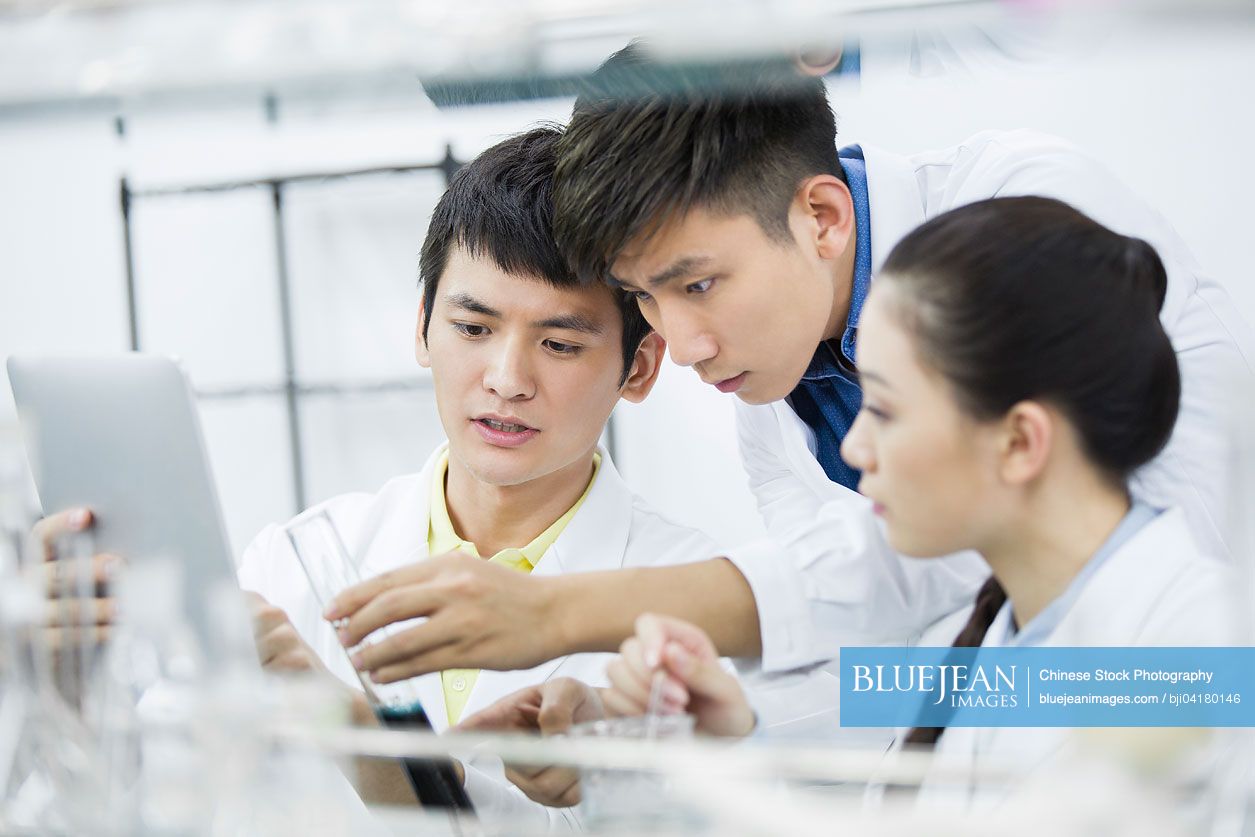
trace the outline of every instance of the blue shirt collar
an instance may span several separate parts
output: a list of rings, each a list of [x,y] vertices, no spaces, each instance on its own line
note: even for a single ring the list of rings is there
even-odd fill
[[[1103,565],[1140,530],[1160,513],[1158,509],[1136,500],[1113,532],[1069,584],[1063,593],[1051,602],[1033,619],[1016,633],[1012,633],[1013,624],[1010,600],[1005,603],[991,625],[990,632],[1001,631],[1006,638],[1005,646],[1041,646],[1057,628],[1075,603],[1084,588]]]
[[[852,367],[855,362],[857,330],[862,309],[870,288],[872,274],[871,226],[866,165],[861,147],[856,144],[838,150],[839,158],[852,197],[855,216],[855,250],[854,271],[849,309],[845,328],[840,339],[840,352]],[[821,344],[817,349],[804,375],[803,380],[820,380],[841,374],[830,350]]]

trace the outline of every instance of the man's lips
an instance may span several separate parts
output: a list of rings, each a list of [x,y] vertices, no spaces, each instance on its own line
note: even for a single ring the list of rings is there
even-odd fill
[[[484,415],[470,420],[483,440],[492,445],[499,447],[516,447],[524,444],[541,431],[522,423],[515,418],[495,415]]]
[[[748,373],[743,371],[737,376],[719,381],[713,384],[718,390],[724,393],[729,393],[737,391],[743,384]]]

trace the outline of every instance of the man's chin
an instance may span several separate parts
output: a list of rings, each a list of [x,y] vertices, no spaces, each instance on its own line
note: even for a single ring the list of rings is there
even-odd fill
[[[758,386],[743,386],[734,394],[738,399],[751,406],[759,406],[769,404],[783,399],[793,390],[789,389],[782,391],[777,394],[772,391],[765,392]]]
[[[467,471],[476,481],[486,485],[505,487],[516,485],[527,481],[533,477],[531,463],[524,463],[517,449],[497,448],[478,442],[472,445],[473,450],[455,452],[463,455],[457,457],[464,465]]]

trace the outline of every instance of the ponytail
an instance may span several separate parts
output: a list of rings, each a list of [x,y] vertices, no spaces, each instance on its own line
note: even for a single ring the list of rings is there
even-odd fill
[[[1006,593],[995,577],[991,575],[977,594],[976,601],[970,617],[952,643],[952,647],[978,647],[982,644],[990,626],[1007,599]],[[904,743],[908,745],[933,746],[944,732],[946,727],[915,727],[905,736]]]

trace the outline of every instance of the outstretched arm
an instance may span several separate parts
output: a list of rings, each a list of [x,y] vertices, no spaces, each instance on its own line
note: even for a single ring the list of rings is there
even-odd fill
[[[427,620],[357,652],[354,664],[380,682],[391,682],[449,668],[521,669],[573,652],[613,652],[633,633],[635,620],[646,611],[674,616],[704,628],[724,656],[756,656],[760,650],[757,608],[750,587],[736,567],[724,559],[713,559],[689,564],[543,577],[528,576],[485,562],[468,561],[464,555],[445,555],[375,577],[344,592],[334,600],[325,615],[333,621],[347,620],[339,629],[340,640],[350,648],[382,626],[422,616]]]

